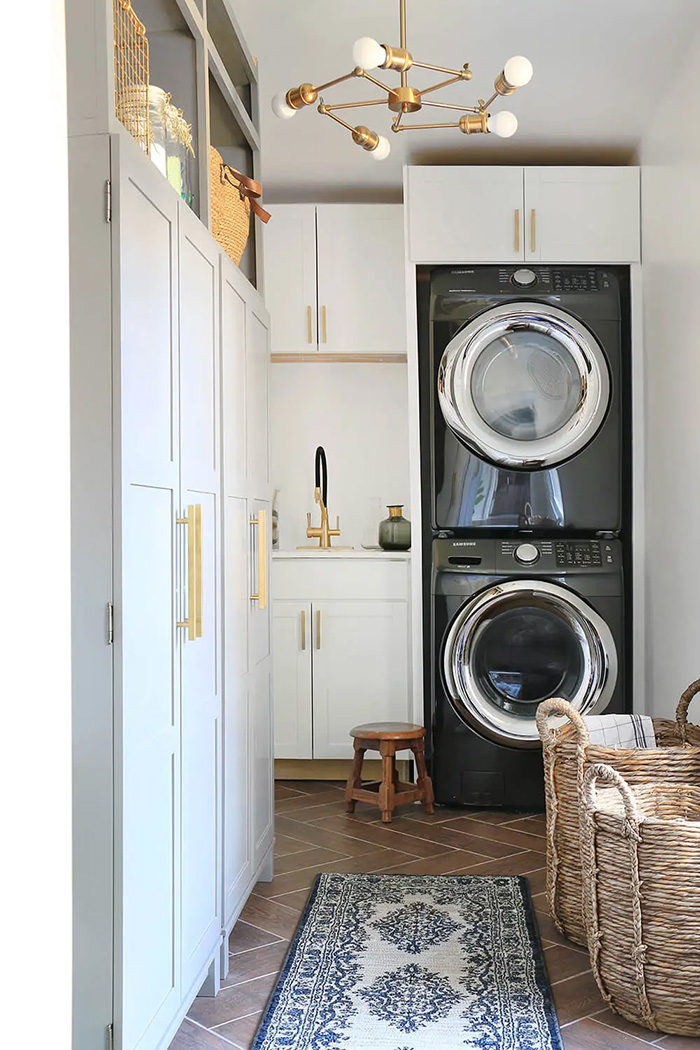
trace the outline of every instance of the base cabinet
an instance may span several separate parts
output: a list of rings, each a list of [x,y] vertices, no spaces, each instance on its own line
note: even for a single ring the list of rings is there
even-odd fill
[[[407,720],[409,712],[409,647],[408,560],[382,561],[356,558],[283,559],[273,564],[273,658],[275,689],[275,757],[287,759],[344,759],[352,756],[349,731],[355,725],[367,721]]]

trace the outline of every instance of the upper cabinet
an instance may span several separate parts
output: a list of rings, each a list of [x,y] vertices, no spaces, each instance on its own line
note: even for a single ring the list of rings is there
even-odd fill
[[[639,197],[639,169],[634,167],[426,167],[407,168],[406,195],[410,259],[422,263],[505,263],[523,261],[570,263],[632,263],[640,260]]]
[[[272,317],[272,353],[300,355],[389,355],[406,354],[403,219],[402,205],[328,205],[275,205],[273,220],[264,231],[266,303]]]

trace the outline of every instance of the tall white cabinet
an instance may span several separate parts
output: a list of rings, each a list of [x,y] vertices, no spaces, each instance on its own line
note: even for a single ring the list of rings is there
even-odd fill
[[[92,390],[98,409],[78,421],[74,511],[83,536],[112,534],[111,550],[99,543],[81,551],[80,571],[112,586],[89,591],[91,622],[103,625],[100,643],[111,654],[91,680],[76,683],[76,703],[82,715],[75,756],[81,784],[76,843],[76,884],[86,888],[91,925],[82,924],[83,899],[77,895],[76,1050],[112,1039],[116,1050],[165,1050],[195,995],[215,993],[228,964],[227,935],[256,879],[272,877],[272,718],[269,587],[270,511],[267,440],[268,317],[261,298],[133,141],[122,135],[73,144],[72,196],[110,231],[93,239],[85,232],[73,243],[72,264],[76,288],[92,287],[93,299],[74,300],[74,385]],[[111,503],[94,498],[90,485],[99,472],[111,479]],[[98,859],[91,840],[103,841],[106,822],[111,856]],[[86,656],[89,640],[78,634],[77,658]],[[109,186],[112,215],[103,210]]]

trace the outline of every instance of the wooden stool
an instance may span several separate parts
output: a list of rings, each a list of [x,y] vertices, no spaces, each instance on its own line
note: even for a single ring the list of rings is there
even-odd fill
[[[377,804],[382,813],[382,822],[391,822],[395,806],[420,800],[424,811],[431,815],[434,810],[434,797],[431,779],[427,773],[424,749],[425,730],[422,726],[398,722],[384,722],[364,724],[353,728],[350,735],[354,738],[354,761],[352,771],[347,781],[345,792],[346,810],[352,814],[357,800]],[[362,785],[361,774],[365,750],[378,750],[382,757],[382,783]],[[415,759],[417,774],[417,784],[400,783],[395,763],[395,752],[410,749]]]

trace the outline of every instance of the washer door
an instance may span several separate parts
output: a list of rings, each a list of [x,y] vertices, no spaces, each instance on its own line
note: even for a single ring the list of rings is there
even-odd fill
[[[553,466],[571,457],[593,438],[606,416],[610,392],[610,377],[604,352],[590,332],[571,315],[542,303],[524,302],[506,304],[482,313],[456,334],[444,351],[438,371],[438,398],[445,421],[457,438],[478,455],[499,466],[515,469],[540,469]]]
[[[462,607],[447,631],[443,655],[443,670],[447,691],[459,715],[475,730],[493,740],[510,746],[535,747],[539,741],[535,720],[538,703],[551,697],[564,697],[583,714],[606,709],[616,684],[618,662],[615,644],[609,627],[588,603],[568,589],[548,581],[512,580],[481,591]]]

